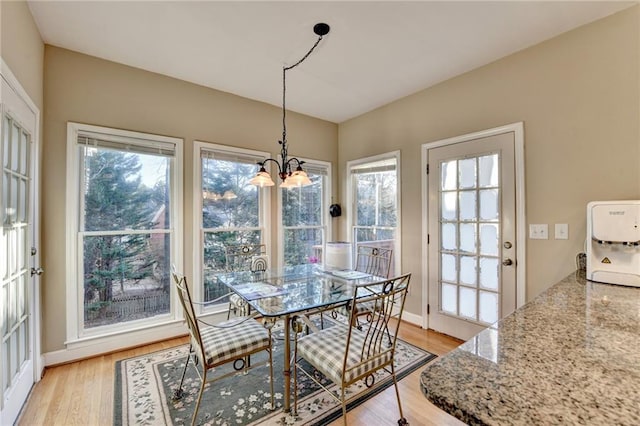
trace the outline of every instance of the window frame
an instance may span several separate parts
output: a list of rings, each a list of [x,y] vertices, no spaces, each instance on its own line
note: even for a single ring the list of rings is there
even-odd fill
[[[346,166],[346,199],[350,211],[347,215],[347,227],[348,237],[352,244],[352,258],[355,263],[357,249],[357,245],[355,239],[355,228],[357,209],[357,204],[355,198],[356,192],[354,178],[354,169],[364,168],[368,164],[377,163],[386,160],[391,160],[395,161],[396,178],[396,207],[397,221],[393,251],[393,266],[392,268],[397,276],[402,270],[401,259],[402,235],[401,186],[401,159],[400,150],[389,152],[353,160],[347,161]]]
[[[81,268],[83,252],[80,208],[84,197],[80,188],[80,173],[81,157],[79,153],[78,137],[82,134],[102,135],[107,139],[117,143],[147,146],[154,146],[158,144],[174,144],[174,154],[171,161],[171,180],[169,184],[171,217],[169,232],[171,236],[170,248],[171,264],[181,269],[183,265],[183,215],[180,192],[183,186],[182,176],[183,162],[183,139],[172,137],[72,122],[67,122],[66,230],[66,312],[66,345],[68,349],[75,349],[93,345],[100,345],[105,348],[120,348],[146,337],[150,340],[177,335],[181,312],[175,293],[171,290],[169,313],[154,317],[88,329],[84,329],[84,283]]]
[[[203,252],[204,234],[202,212],[203,205],[202,198],[202,169],[201,154],[202,150],[213,152],[217,151],[226,154],[235,154],[256,157],[257,161],[263,161],[271,155],[267,152],[195,140],[193,151],[193,230],[193,266],[192,283],[194,301],[202,301],[204,297],[203,263]],[[259,226],[262,237],[262,242],[265,246],[267,255],[269,256],[271,236],[267,229],[270,225],[271,197],[258,188],[259,198]],[[198,313],[207,315],[225,313],[228,308],[228,302],[206,305],[199,305],[195,307]],[[256,173],[258,168],[256,163]]]
[[[286,229],[316,229],[320,228],[324,231],[322,249],[323,256],[326,251],[326,244],[332,235],[332,230],[329,212],[329,206],[331,201],[332,185],[332,166],[330,162],[320,160],[316,160],[300,157],[296,157],[312,169],[317,168],[321,168],[326,170],[325,181],[323,185],[322,204],[322,226],[288,227]],[[278,242],[278,267],[284,267],[284,259],[285,227],[283,223],[284,218],[282,213],[283,203],[282,191],[289,189],[282,188],[278,185],[277,200]],[[280,179],[278,177],[278,184],[280,183]]]

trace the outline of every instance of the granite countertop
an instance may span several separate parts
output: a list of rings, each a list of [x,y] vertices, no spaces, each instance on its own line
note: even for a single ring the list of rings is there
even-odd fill
[[[528,424],[640,425],[640,288],[602,284],[586,281],[583,274],[573,273],[513,313],[480,333],[453,351],[430,364],[421,374],[421,388],[425,396],[437,406],[468,424],[507,425]]]

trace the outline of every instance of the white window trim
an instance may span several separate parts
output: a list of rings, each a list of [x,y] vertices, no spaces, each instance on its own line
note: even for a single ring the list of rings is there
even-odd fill
[[[326,186],[323,187],[323,209],[322,216],[324,232],[324,236],[323,247],[332,238],[332,226],[331,218],[329,214],[329,208],[331,200],[332,184],[332,166],[330,162],[320,160],[316,160],[300,157],[295,157],[307,164],[317,167],[326,168],[327,173],[326,178]],[[278,233],[278,267],[284,267],[284,232],[282,212],[282,204],[283,200],[282,193],[283,189],[279,186],[280,180],[278,177],[277,203],[278,209],[277,213]],[[322,253],[326,253],[325,246]]]
[[[172,262],[178,268],[182,268],[183,260],[183,215],[181,190],[183,186],[183,139],[72,122],[68,122],[67,126],[66,227],[66,292],[67,314],[66,318],[67,328],[66,348],[88,354],[99,353],[101,347],[108,347],[112,350],[146,342],[151,340],[140,341],[140,336],[151,335],[150,339],[158,340],[158,336],[165,337],[175,336],[178,331],[176,324],[181,315],[175,291],[171,293],[171,312],[160,319],[135,321],[121,326],[115,326],[106,331],[102,329],[91,331],[81,330],[82,321],[80,317],[83,311],[83,301],[81,295],[82,281],[78,267],[78,257],[81,246],[79,240],[79,225],[78,214],[81,197],[78,187],[79,171],[79,160],[77,140],[79,132],[102,133],[124,138],[134,138],[175,144],[174,162],[170,189],[172,202],[171,220],[174,236],[171,244]],[[148,333],[151,328],[155,333]]]
[[[359,159],[347,161],[346,166],[347,175],[346,196],[347,204],[350,208],[347,217],[347,229],[349,241],[353,239],[353,229],[354,217],[356,213],[356,205],[354,197],[354,191],[352,175],[352,169],[363,164],[377,162],[387,159],[394,158],[396,162],[396,171],[397,187],[396,192],[397,214],[397,218],[396,237],[394,245],[394,260],[396,275],[399,275],[402,270],[402,257],[401,253],[402,241],[402,216],[401,189],[402,187],[401,154],[399,150],[389,152]],[[353,245],[353,250],[355,250],[355,242],[351,241]]]
[[[203,301],[202,262],[202,238],[203,234],[202,221],[202,189],[200,151],[203,149],[213,151],[223,151],[260,157],[267,159],[271,155],[267,152],[247,149],[200,141],[194,141],[193,158],[193,183],[192,187],[193,207],[193,247],[192,284],[194,300]],[[262,240],[265,245],[267,254],[269,254],[271,237],[267,230],[270,226],[270,217],[271,205],[269,193],[263,192],[260,197],[261,204],[259,221],[262,225]],[[221,303],[205,308],[200,305],[196,307],[199,313],[213,314],[226,313],[227,303]],[[267,187],[264,191],[271,189]],[[256,163],[256,173],[258,168]]]

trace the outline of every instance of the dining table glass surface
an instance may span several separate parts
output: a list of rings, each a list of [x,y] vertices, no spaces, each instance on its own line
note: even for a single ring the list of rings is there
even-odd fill
[[[356,271],[326,268],[319,264],[307,264],[270,269],[260,272],[245,271],[228,273],[218,275],[218,280],[249,302],[252,307],[261,315],[267,317],[281,316],[306,311],[332,307],[345,304],[352,299],[355,286],[371,284],[385,280],[385,278]]]

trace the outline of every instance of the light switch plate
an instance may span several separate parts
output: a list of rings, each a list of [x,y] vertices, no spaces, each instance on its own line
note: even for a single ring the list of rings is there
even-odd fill
[[[568,224],[555,224],[555,239],[559,239],[566,240],[568,239]]]
[[[548,224],[530,224],[529,227],[529,238],[532,239],[548,239]]]

